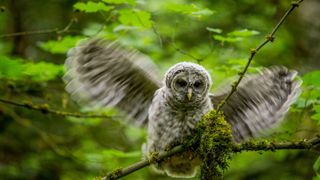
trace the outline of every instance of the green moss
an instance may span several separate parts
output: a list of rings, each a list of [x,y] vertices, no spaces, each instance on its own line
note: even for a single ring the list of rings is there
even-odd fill
[[[39,108],[41,112],[45,114],[49,112],[50,106],[47,104],[40,104],[42,105],[38,105],[38,109]]]
[[[203,119],[199,122],[198,127],[202,132],[201,133],[199,152],[201,156],[203,162],[201,168],[201,179],[222,179],[223,171],[228,168],[229,161],[232,151],[232,132],[231,127],[227,121],[226,121],[224,116],[222,112],[218,112],[213,110],[203,117]]]
[[[108,175],[106,177],[107,180],[110,180],[117,179],[121,173],[121,168],[119,168],[115,170],[110,173],[108,173]]]
[[[154,152],[150,153],[149,157],[149,161],[151,164],[157,162],[159,162],[159,152]]]
[[[241,144],[241,149],[252,150],[257,150],[262,149],[260,150],[267,149],[271,150],[273,149],[271,144],[270,142],[266,140],[257,141],[251,140],[253,141],[248,141]]]
[[[32,102],[28,101],[24,101],[23,104],[24,107],[31,109],[33,107]]]

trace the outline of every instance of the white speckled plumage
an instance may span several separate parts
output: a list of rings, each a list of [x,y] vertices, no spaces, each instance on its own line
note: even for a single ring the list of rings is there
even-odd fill
[[[175,145],[183,142],[188,136],[192,136],[195,125],[201,118],[205,114],[216,106],[229,92],[228,88],[215,94],[210,94],[211,79],[209,73],[200,65],[187,62],[178,63],[168,70],[162,83],[155,67],[148,57],[134,50],[128,50],[115,43],[110,43],[100,39],[85,40],[69,51],[65,66],[66,72],[64,79],[67,85],[66,89],[76,101],[89,106],[108,106],[115,107],[127,114],[128,121],[139,125],[148,125],[148,138],[143,150],[146,158],[150,152],[162,151],[169,146]],[[222,109],[228,122],[232,125],[233,138],[234,142],[240,142],[252,137],[256,137],[265,131],[278,124],[300,93],[300,80],[295,80],[296,72],[283,67],[271,67],[263,70],[259,73],[252,75],[246,75],[236,91]],[[154,166],[157,171],[176,177],[191,177],[195,175],[197,167],[201,162],[197,155],[186,152],[171,158]]]
[[[164,151],[169,146],[177,145],[183,143],[188,136],[192,136],[192,134],[197,122],[201,119],[201,117],[212,109],[211,101],[208,95],[208,91],[210,88],[211,83],[209,74],[202,66],[192,63],[183,62],[175,65],[166,72],[165,79],[165,85],[158,90],[156,92],[149,110],[148,139],[145,150],[145,156],[152,152],[157,152]],[[184,154],[173,157],[166,161],[154,166],[158,171],[164,171],[169,175],[175,177],[190,177],[194,176],[196,172],[196,168],[199,164],[199,160],[196,156],[191,159],[188,157],[195,156],[189,153],[184,153]],[[191,87],[193,81],[202,80],[204,88],[200,94],[195,94],[192,96],[198,96],[190,100],[187,98],[187,94],[178,92],[174,89],[175,77],[182,73],[189,83]]]

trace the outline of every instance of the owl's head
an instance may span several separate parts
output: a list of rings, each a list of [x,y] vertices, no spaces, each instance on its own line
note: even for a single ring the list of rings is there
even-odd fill
[[[209,74],[205,69],[205,68],[197,64],[188,62],[182,62],[175,65],[168,70],[165,76],[165,82],[166,86],[174,96],[179,102],[197,102],[201,101],[208,95],[208,91],[211,85],[211,78]]]

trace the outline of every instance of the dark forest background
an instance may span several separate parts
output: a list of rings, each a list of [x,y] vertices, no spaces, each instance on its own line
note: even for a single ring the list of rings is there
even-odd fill
[[[64,71],[63,66],[68,49],[74,46],[80,39],[97,36],[111,40],[118,40],[121,44],[138,49],[151,57],[163,73],[170,66],[181,61],[189,61],[199,63],[209,70],[213,78],[213,91],[228,78],[235,76],[244,66],[249,55],[249,50],[263,40],[290,6],[291,0],[275,1],[227,0],[221,1],[199,0],[179,0],[175,1],[165,0],[95,0],[90,1],[64,0],[0,0],[0,7],[0,179],[92,179],[116,168],[123,167],[141,159],[140,149],[146,138],[146,130],[126,124],[116,118],[82,118],[66,116],[65,112],[76,112],[101,114],[111,116],[117,116],[117,111],[110,109],[94,111],[88,107],[81,107],[74,103],[64,89],[62,78]],[[312,137],[319,133],[320,109],[320,0],[305,0],[298,9],[291,14],[277,34],[274,42],[266,46],[255,58],[248,72],[255,72],[263,67],[274,65],[282,65],[298,71],[303,82],[303,91],[298,101],[293,105],[284,123],[264,137],[272,141],[293,140]],[[320,179],[320,166],[319,151],[303,151],[293,150],[272,152],[245,152],[234,155],[230,163],[230,168],[225,174],[225,179]],[[171,178],[153,173],[148,167],[124,178],[125,179],[171,179]]]

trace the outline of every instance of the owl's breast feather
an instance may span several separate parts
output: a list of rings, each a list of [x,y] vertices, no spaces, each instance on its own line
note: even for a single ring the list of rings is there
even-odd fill
[[[148,138],[145,151],[146,158],[150,153],[163,151],[167,148],[183,143],[186,139],[188,137],[192,134],[197,122],[202,118],[202,116],[212,109],[211,100],[210,102],[209,98],[200,106],[196,106],[185,108],[172,108],[172,104],[176,102],[171,102],[173,98],[167,98],[167,96],[164,88],[161,88],[156,92],[149,110]],[[179,155],[174,156],[163,162],[154,166],[158,172],[166,172],[169,176],[182,177],[190,177],[194,176],[196,172],[196,168],[199,164],[199,158],[191,153],[184,153]]]

